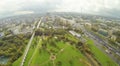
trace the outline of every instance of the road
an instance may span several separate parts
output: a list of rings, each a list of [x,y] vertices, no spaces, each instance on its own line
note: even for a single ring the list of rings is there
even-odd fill
[[[88,32],[82,24],[81,27],[80,27],[85,34],[95,42],[96,45],[100,50],[101,48],[101,52],[102,51],[106,54],[112,59],[118,63],[120,66],[120,62],[111,54],[106,53],[104,49],[103,50],[102,46],[106,47],[106,48],[111,50],[111,51],[115,53],[118,52],[120,52],[114,48],[110,46],[109,46],[108,42],[107,42],[96,35],[89,31]]]
[[[95,39],[97,39],[95,40],[102,44],[109,49],[115,53],[118,52],[119,54],[120,51],[117,49],[109,45],[109,43],[105,40],[99,37],[93,33],[89,31],[89,35],[90,33],[92,38],[93,37]]]
[[[118,49],[111,46],[109,44],[107,41],[99,37],[90,31],[86,30],[86,28],[82,25],[78,26],[81,28],[84,33],[85,34],[94,41],[96,46],[99,48],[105,53],[109,56],[120,65],[120,61],[118,60],[116,59],[118,58],[116,58],[111,54],[106,53],[104,49],[102,47],[104,46],[105,47],[115,54],[119,55],[117,54],[118,52],[120,56],[120,50],[118,50]],[[64,19],[66,19],[60,16],[58,16],[59,18]],[[66,20],[68,20],[67,18]]]
[[[112,54],[105,53],[107,52],[102,48],[104,46],[105,47],[115,54],[118,53],[120,54],[120,50],[117,49],[109,45],[109,43],[105,40],[96,35],[90,31],[86,30],[86,28],[84,26],[80,24],[80,26],[79,26],[82,30],[84,33],[85,34],[94,41],[96,46],[100,49],[102,50],[100,51],[102,51],[106,54],[112,59],[118,63],[120,66],[120,61],[118,59],[117,61],[117,57],[116,59]],[[60,18],[65,20],[69,20],[70,19],[66,19],[60,16],[57,16]],[[74,20],[74,19],[73,18],[73,20]]]
[[[31,45],[33,39],[35,35],[35,31],[34,30],[30,39],[24,52],[20,66],[23,66],[27,56],[27,54]],[[42,16],[40,20],[38,23],[37,27],[34,29],[38,29],[42,21],[40,21],[44,18]]]
[[[40,41],[41,43],[41,38],[39,38],[39,41],[31,57],[28,63],[28,66],[30,66],[30,64],[37,51],[39,48],[40,47],[41,47]]]
[[[37,29],[38,29],[42,21],[43,17],[42,16],[39,22],[38,21]]]

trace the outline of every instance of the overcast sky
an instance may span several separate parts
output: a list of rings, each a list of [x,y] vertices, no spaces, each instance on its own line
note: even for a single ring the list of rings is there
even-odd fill
[[[119,17],[120,15],[120,0],[0,0],[0,17],[4,17],[12,15],[16,15],[25,14],[36,13],[47,12],[51,12],[55,11],[60,12],[78,12],[83,13],[98,14],[114,16]]]

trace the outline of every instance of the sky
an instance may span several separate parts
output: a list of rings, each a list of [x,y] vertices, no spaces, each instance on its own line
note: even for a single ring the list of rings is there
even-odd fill
[[[0,18],[9,16],[14,15],[29,14],[36,13],[51,12],[71,12],[86,13],[91,14],[104,15],[118,17],[120,16],[120,0],[0,0]]]

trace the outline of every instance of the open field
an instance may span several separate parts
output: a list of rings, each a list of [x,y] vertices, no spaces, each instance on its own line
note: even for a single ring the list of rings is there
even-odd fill
[[[57,41],[53,38],[49,40],[50,42],[46,44],[46,47],[45,49],[43,46],[40,48],[38,48],[38,49],[34,56],[30,65],[31,66],[40,66],[38,65],[43,66],[67,66],[65,65],[70,66],[76,66],[80,65],[84,66],[88,66],[89,62],[87,62],[86,58],[78,51],[80,50],[78,50],[72,46],[68,43],[63,42],[61,41]],[[51,44],[52,42],[56,44],[54,46]],[[53,59],[51,59],[51,56],[53,56]],[[43,41],[42,44],[44,44],[47,42],[44,43]],[[45,41],[47,41],[46,39]],[[55,60],[54,58],[55,56]]]
[[[93,40],[90,39],[86,37],[83,37],[88,41],[84,44],[83,42],[83,44],[79,44],[80,40],[80,39],[77,38],[68,33],[63,35],[46,36],[36,36],[33,41],[29,51],[26,58],[24,65],[25,66],[92,66],[92,64],[97,64],[97,66],[101,65],[104,66],[117,66],[117,64],[104,53],[99,49],[95,46]],[[21,56],[18,60],[13,63],[13,66],[19,66],[21,61]],[[90,48],[90,52],[89,50]],[[98,64],[99,63],[101,64]]]

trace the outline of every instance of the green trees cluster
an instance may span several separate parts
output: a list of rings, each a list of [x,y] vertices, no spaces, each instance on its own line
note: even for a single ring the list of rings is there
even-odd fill
[[[4,56],[9,58],[9,63],[8,61],[9,65],[20,57],[23,53],[25,46],[28,42],[28,40],[30,37],[30,36],[28,33],[27,35],[19,34],[20,35],[16,35],[7,37],[0,38],[0,56]]]
[[[51,29],[53,28],[49,29],[45,28],[43,29],[37,29],[35,33],[35,36],[43,36],[41,35],[50,36],[59,35],[63,35],[67,32],[65,30],[61,29]]]

